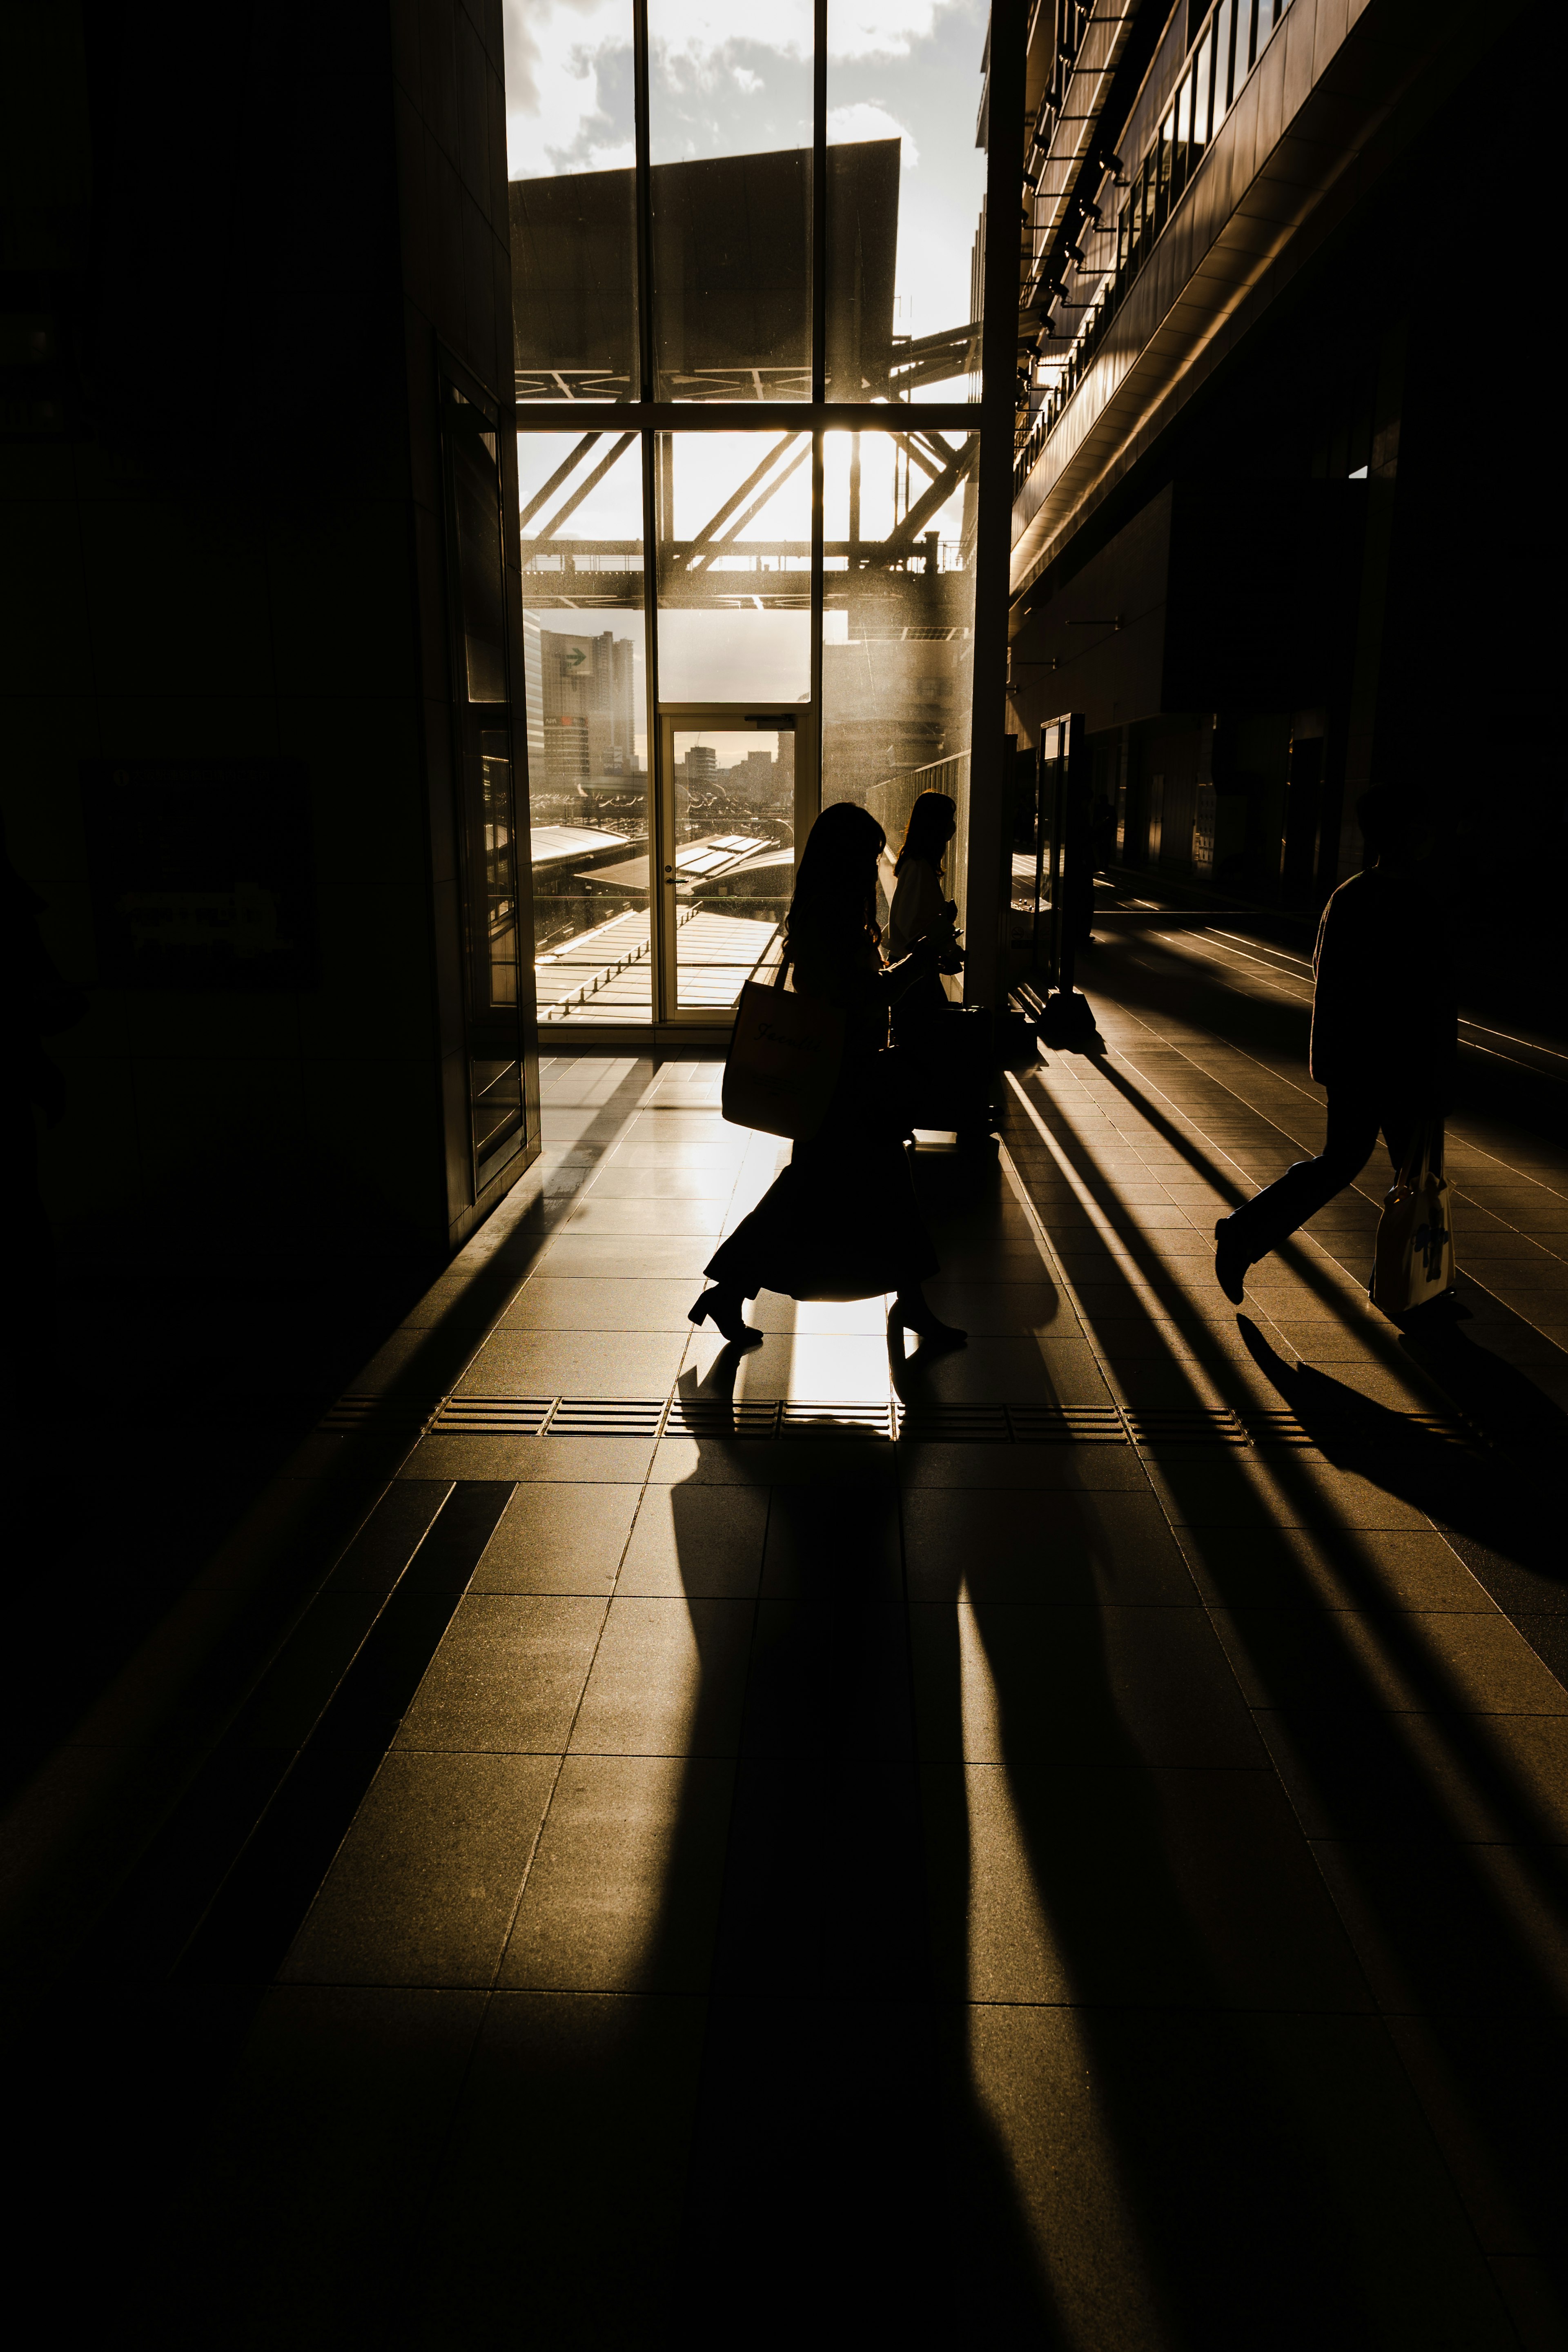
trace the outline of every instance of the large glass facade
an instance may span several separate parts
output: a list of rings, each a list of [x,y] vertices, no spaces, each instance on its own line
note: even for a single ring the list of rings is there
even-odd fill
[[[826,58],[815,58],[811,0],[745,16],[682,0],[543,0],[530,11],[527,68],[509,79],[529,784],[540,1019],[560,1026],[721,1022],[775,950],[799,845],[822,803],[850,798],[875,811],[896,845],[920,790],[949,791],[961,809],[949,886],[963,902],[973,679],[975,502],[985,152],[974,143],[988,23],[983,0],[895,10],[828,3]],[[582,409],[612,404],[620,414],[585,431]]]

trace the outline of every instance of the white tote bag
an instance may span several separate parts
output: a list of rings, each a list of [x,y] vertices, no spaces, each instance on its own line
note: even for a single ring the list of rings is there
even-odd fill
[[[1374,1304],[1390,1318],[1398,1318],[1445,1294],[1453,1287],[1455,1265],[1448,1188],[1443,1174],[1443,1128],[1440,1120],[1425,1124],[1385,1199],[1378,1228],[1371,1296]]]

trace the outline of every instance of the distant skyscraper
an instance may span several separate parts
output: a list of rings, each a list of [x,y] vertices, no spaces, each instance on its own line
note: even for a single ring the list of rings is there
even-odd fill
[[[596,634],[555,631],[542,628],[530,617],[525,629],[525,669],[529,691],[531,785],[542,814],[567,814],[573,803],[581,808],[593,785],[618,782],[633,772],[636,755],[635,646],[608,630]]]

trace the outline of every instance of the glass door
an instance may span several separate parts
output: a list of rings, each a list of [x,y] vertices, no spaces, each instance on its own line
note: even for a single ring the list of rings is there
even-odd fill
[[[744,982],[777,962],[783,921],[793,889],[797,845],[816,810],[809,711],[768,712],[718,704],[662,711],[658,784],[660,885],[661,981],[667,1018],[712,1022],[733,1014]]]

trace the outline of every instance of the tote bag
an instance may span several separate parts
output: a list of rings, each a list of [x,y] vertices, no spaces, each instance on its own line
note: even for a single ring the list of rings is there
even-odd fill
[[[1450,1290],[1454,1280],[1454,1253],[1447,1186],[1443,1175],[1443,1129],[1440,1121],[1421,1128],[1405,1163],[1385,1198],[1376,1236],[1375,1259],[1371,1293],[1373,1303],[1390,1318],[1404,1315]]]
[[[745,1128],[801,1141],[809,1139],[821,1125],[841,1066],[844,1029],[844,1013],[824,1001],[748,982],[742,988],[723,1076],[721,1104],[723,1118]]]

